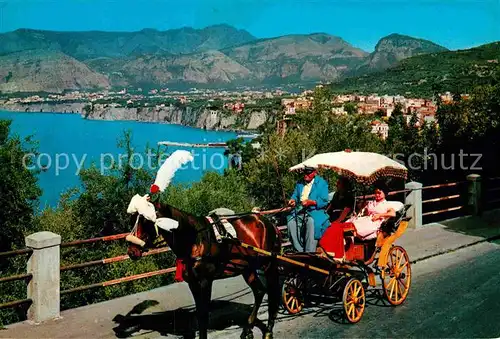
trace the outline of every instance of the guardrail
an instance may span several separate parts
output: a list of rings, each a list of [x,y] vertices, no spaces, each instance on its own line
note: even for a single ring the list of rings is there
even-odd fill
[[[462,216],[467,213],[467,194],[466,194],[469,181],[462,181],[436,185],[423,187],[422,216],[426,221],[437,221],[438,219],[442,220],[443,215],[447,218],[451,217]]]
[[[47,232],[46,237],[53,238],[50,246],[40,245],[33,245],[33,238],[31,247],[0,253],[0,258],[4,258],[26,254],[41,257],[51,255],[51,260],[28,260],[28,273],[9,276],[0,278],[0,283],[24,280],[28,282],[28,294],[26,299],[10,301],[0,304],[0,309],[10,308],[30,304],[31,309],[36,302],[35,297],[48,294],[57,284],[56,294],[48,298],[55,301],[53,305],[57,305],[51,314],[42,314],[36,311],[28,312],[28,319],[38,322],[47,318],[58,316],[60,304],[60,296],[101,287],[113,286],[122,283],[175,272],[176,268],[174,267],[128,276],[59,291],[60,280],[59,276],[61,272],[121,262],[129,259],[129,255],[123,255],[80,263],[60,266],[60,248],[65,248],[83,245],[123,240],[128,233],[60,243],[60,236]],[[418,228],[423,226],[422,219],[429,217],[447,219],[450,213],[460,211],[461,215],[470,214],[477,214],[481,198],[485,195],[481,194],[480,176],[469,176],[466,181],[448,183],[423,187],[420,183],[412,182],[408,183],[404,190],[393,191],[388,194],[392,196],[403,194],[403,202],[413,205],[408,212],[412,217],[412,223],[409,227]],[[55,281],[38,282],[30,286],[30,282],[40,276],[48,268],[38,266],[41,262],[49,263],[56,266]],[[500,177],[488,179],[498,183],[498,187],[489,185],[485,192],[489,194],[498,193],[493,200],[490,195],[485,205],[500,203]],[[149,256],[169,252],[170,248],[164,247],[149,251],[144,255]],[[285,247],[291,246],[291,242],[287,241],[281,244]],[[277,227],[281,231],[286,231],[287,225]],[[421,199],[424,193],[425,200]],[[40,243],[48,239],[44,238]],[[434,209],[429,208],[434,205]]]

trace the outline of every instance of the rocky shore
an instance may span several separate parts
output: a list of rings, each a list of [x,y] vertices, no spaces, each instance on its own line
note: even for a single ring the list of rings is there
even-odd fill
[[[88,103],[70,103],[58,104],[37,103],[33,104],[22,104],[0,105],[0,110],[14,111],[19,112],[36,112],[80,114],[83,118],[93,120],[126,120],[133,121],[167,123],[176,124],[211,130],[245,130],[254,131],[260,126],[267,122],[275,123],[275,118],[278,112],[276,111],[270,112],[265,110],[237,113],[233,113],[225,111],[209,109],[205,108],[201,109],[194,109],[190,107],[180,108],[175,106],[131,108],[110,104],[99,104],[91,105]]]

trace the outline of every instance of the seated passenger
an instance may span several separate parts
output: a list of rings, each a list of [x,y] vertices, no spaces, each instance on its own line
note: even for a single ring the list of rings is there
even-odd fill
[[[355,199],[352,193],[352,188],[350,183],[348,179],[344,177],[339,177],[336,184],[337,189],[334,195],[326,209],[326,212],[329,216],[330,222],[341,222],[347,219],[354,210]]]
[[[343,223],[336,222],[331,224],[324,233],[319,242],[320,249],[328,253],[332,253],[335,258],[343,259],[345,255],[344,240],[344,229],[354,229],[357,237],[364,240],[368,239],[372,239],[376,237],[377,231],[383,222],[387,219],[396,215],[395,210],[385,198],[388,191],[386,185],[376,185],[375,192],[375,200],[369,202],[362,212],[362,216],[353,216]]]

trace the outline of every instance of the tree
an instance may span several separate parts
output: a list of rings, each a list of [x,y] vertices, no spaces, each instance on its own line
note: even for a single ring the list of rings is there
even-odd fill
[[[13,249],[25,247],[24,237],[36,229],[36,220],[34,216],[38,208],[39,198],[42,192],[38,185],[36,176],[39,171],[29,169],[34,167],[34,160],[37,154],[36,143],[29,137],[22,139],[16,135],[10,136],[11,120],[0,120],[0,245],[0,252],[8,251]],[[5,276],[25,273],[25,260],[19,256],[0,260],[0,272]],[[26,298],[26,287],[24,283],[18,284],[14,283],[3,284],[2,289],[2,298],[0,302]],[[24,319],[24,311],[20,309],[0,310],[0,325]]]
[[[228,159],[230,163],[231,168],[240,168],[242,164],[247,162],[258,154],[257,150],[253,147],[251,142],[245,143],[243,138],[239,138],[237,139],[233,139],[226,142],[228,148],[224,151],[224,155],[229,158]],[[238,163],[235,162],[238,161]]]
[[[405,141],[404,137],[406,125],[406,120],[402,113],[401,108],[401,104],[397,103],[393,112],[388,120],[389,131],[388,136],[386,143],[386,152],[394,154],[400,154],[404,152]]]
[[[166,192],[162,197],[163,201],[189,213],[200,216],[205,216],[212,210],[221,207],[229,208],[238,213],[250,211],[253,207],[247,187],[245,177],[235,170],[229,170],[224,175],[214,172],[206,172],[200,181],[192,184],[190,187],[183,185],[172,185],[167,188]]]
[[[39,199],[42,192],[38,185],[36,174],[37,170],[30,170],[34,165],[34,160],[37,153],[34,141],[29,137],[22,140],[17,136],[9,137],[11,122],[10,120],[0,120],[0,193],[0,206],[3,206],[0,210],[0,252],[10,250],[13,248],[24,246],[24,236],[34,224],[34,214],[38,207]]]
[[[81,170],[80,177],[84,189],[81,192],[74,207],[85,226],[88,236],[96,236],[106,234],[114,234],[127,231],[129,217],[126,213],[126,208],[119,208],[127,205],[134,194],[146,194],[154,180],[155,173],[150,169],[140,168],[136,164],[132,163],[132,136],[129,130],[124,135],[118,142],[118,146],[123,148],[127,157],[125,163],[118,163],[104,164],[107,168],[111,168],[108,174],[94,165],[87,169]]]
[[[457,166],[454,171],[447,170],[446,176],[455,175],[463,177],[463,175],[472,172],[484,171],[486,175],[496,175],[499,171],[497,166],[498,150],[500,143],[500,84],[479,86],[472,91],[469,99],[439,106],[436,116],[439,124],[440,136],[440,152],[450,157],[459,154],[481,154],[480,162],[475,164],[475,156],[466,157],[467,162]]]
[[[331,113],[332,105],[332,92],[330,86],[323,86],[321,87],[316,87],[313,93],[313,101],[312,105],[313,109],[313,112],[319,114],[319,115],[323,114],[327,114]]]
[[[358,109],[356,103],[350,102],[348,102],[344,104],[344,109],[345,111],[348,115],[352,115],[356,114]]]
[[[394,109],[391,115],[391,117],[396,117],[404,114],[403,112],[403,108],[402,104],[398,102],[398,103],[395,104]]]
[[[374,114],[375,117],[380,118],[384,117],[386,114],[384,110],[380,109],[378,109]]]

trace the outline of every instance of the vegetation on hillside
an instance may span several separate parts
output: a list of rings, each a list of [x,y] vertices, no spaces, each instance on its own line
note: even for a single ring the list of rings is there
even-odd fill
[[[437,93],[443,93],[447,91],[459,93],[469,93],[477,86],[489,84],[500,79],[500,70],[499,66],[500,60],[500,41],[471,49],[428,54],[412,57],[401,61],[397,66],[384,71],[346,79],[331,86],[333,90],[340,93],[350,93],[354,92],[366,94],[377,93],[381,95],[403,95],[417,97],[426,97],[430,98]]]

